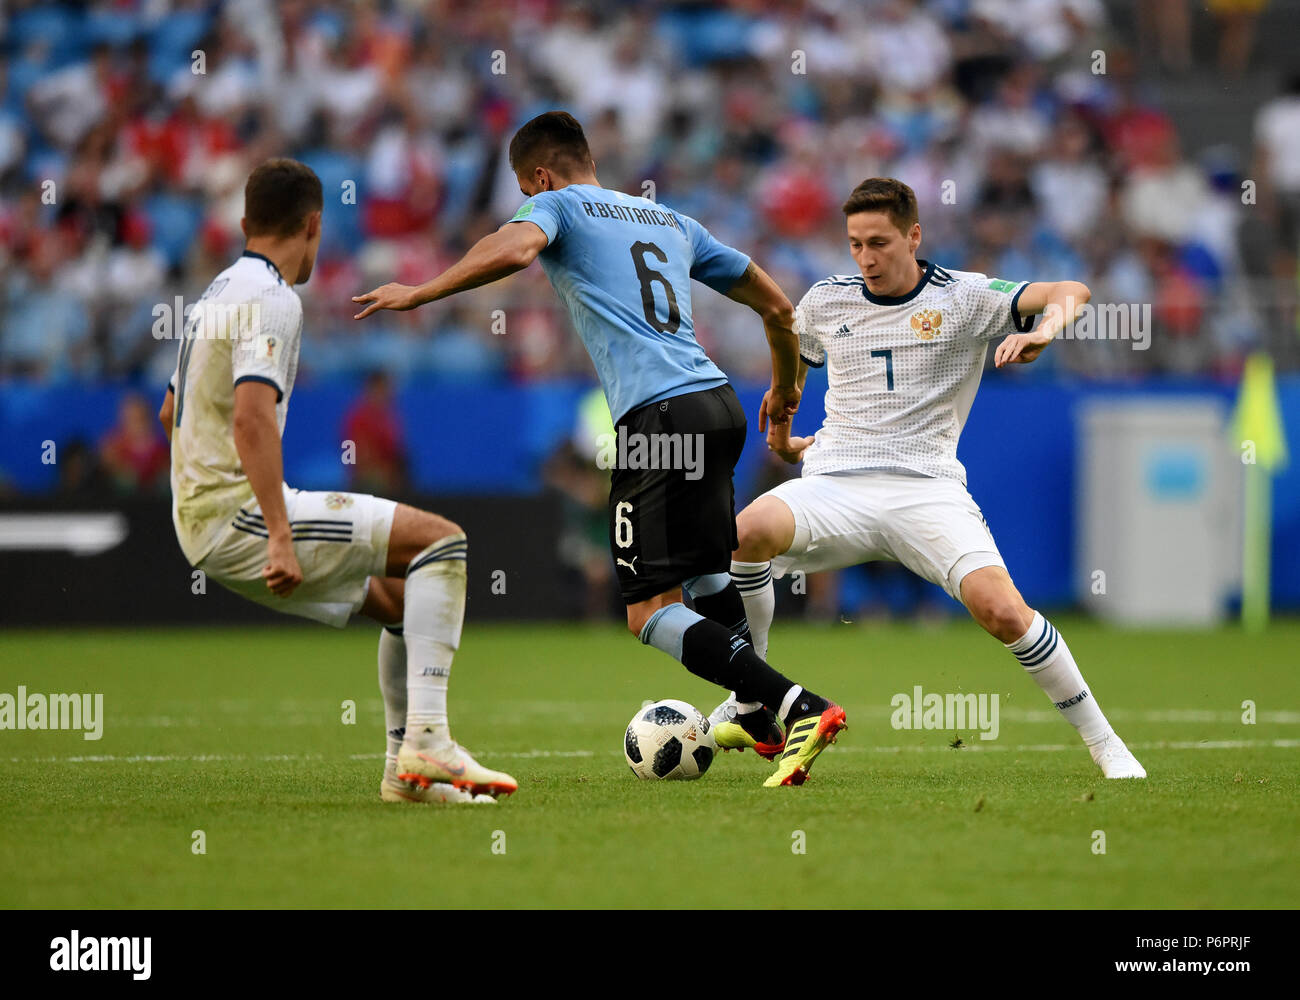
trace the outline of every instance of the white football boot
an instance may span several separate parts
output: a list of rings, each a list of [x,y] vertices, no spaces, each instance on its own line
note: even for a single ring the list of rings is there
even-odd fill
[[[517,790],[517,781],[509,774],[483,767],[463,748],[448,736],[444,727],[421,727],[417,732],[407,730],[397,756],[397,777],[426,789],[435,783],[445,783],[477,795],[484,794],[495,797],[511,794]]]
[[[1139,778],[1143,779],[1147,777],[1146,771],[1120,738],[1113,731],[1098,743],[1089,747],[1092,758],[1102,771],[1105,778],[1110,779]]]
[[[423,788],[417,781],[408,781],[398,778],[396,763],[390,760],[386,765],[381,784],[381,800],[390,803],[443,803],[470,804],[495,803],[495,798],[486,794],[475,794],[471,791],[445,782],[434,782]]]

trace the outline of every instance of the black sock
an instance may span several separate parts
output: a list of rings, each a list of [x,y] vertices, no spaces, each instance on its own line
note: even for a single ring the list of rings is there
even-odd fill
[[[750,713],[737,715],[734,721],[742,727],[751,737],[760,742],[772,744],[780,744],[784,738],[777,723],[775,713],[765,706]]]
[[[810,715],[819,715],[831,705],[828,701],[805,689],[799,695],[794,701],[789,710],[782,719],[788,730],[791,721],[800,719]]]
[[[765,705],[779,707],[793,683],[758,657],[748,641],[732,634],[728,628],[706,617],[687,629],[683,636],[682,663],[694,674],[735,692],[738,702],[761,702]],[[808,696],[806,691],[797,701],[805,701]]]
[[[752,644],[752,640],[742,597],[734,583],[729,582],[724,589],[712,595],[692,597],[696,611],[701,615],[728,628],[732,634],[739,637]]]

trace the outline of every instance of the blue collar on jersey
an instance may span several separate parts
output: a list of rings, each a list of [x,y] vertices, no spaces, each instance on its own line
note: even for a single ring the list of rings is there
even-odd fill
[[[264,255],[256,252],[245,249],[241,255],[241,257],[255,258],[264,261],[272,270],[283,284],[284,282],[283,276],[274,262]]]
[[[919,282],[910,292],[900,296],[882,296],[871,293],[863,281],[863,293],[867,300],[878,305],[896,305],[905,303],[916,297],[931,279],[935,268],[934,264],[924,260],[919,260],[916,262],[924,268],[924,272]]]

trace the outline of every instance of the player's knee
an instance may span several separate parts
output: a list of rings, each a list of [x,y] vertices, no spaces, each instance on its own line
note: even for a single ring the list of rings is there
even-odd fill
[[[421,527],[419,545],[423,548],[434,544],[446,538],[465,533],[463,529],[456,523],[438,515],[423,511],[424,516],[421,520]]]
[[[789,548],[789,543],[782,545],[782,526],[769,517],[764,517],[761,512],[751,512],[747,509],[737,518],[737,533],[738,543],[734,554],[735,560],[743,562],[764,562],[769,561]]]
[[[738,544],[733,556],[738,560],[743,562],[758,561],[751,558],[754,552],[759,551],[761,534],[755,524],[742,514],[737,520],[737,534]]]
[[[1004,643],[1013,642],[1021,637],[1027,630],[1033,614],[1022,601],[999,595],[983,603],[975,612],[975,616],[984,629]]]
[[[639,639],[645,625],[652,613],[652,612],[637,608],[627,608],[627,626],[630,633]]]

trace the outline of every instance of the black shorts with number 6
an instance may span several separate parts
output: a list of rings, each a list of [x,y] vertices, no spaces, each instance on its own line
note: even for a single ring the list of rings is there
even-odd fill
[[[730,384],[706,390],[690,392],[634,409],[618,422],[609,505],[610,542],[623,598],[630,605],[669,591],[695,576],[728,571],[737,540],[732,475],[746,440],[746,418]]]

